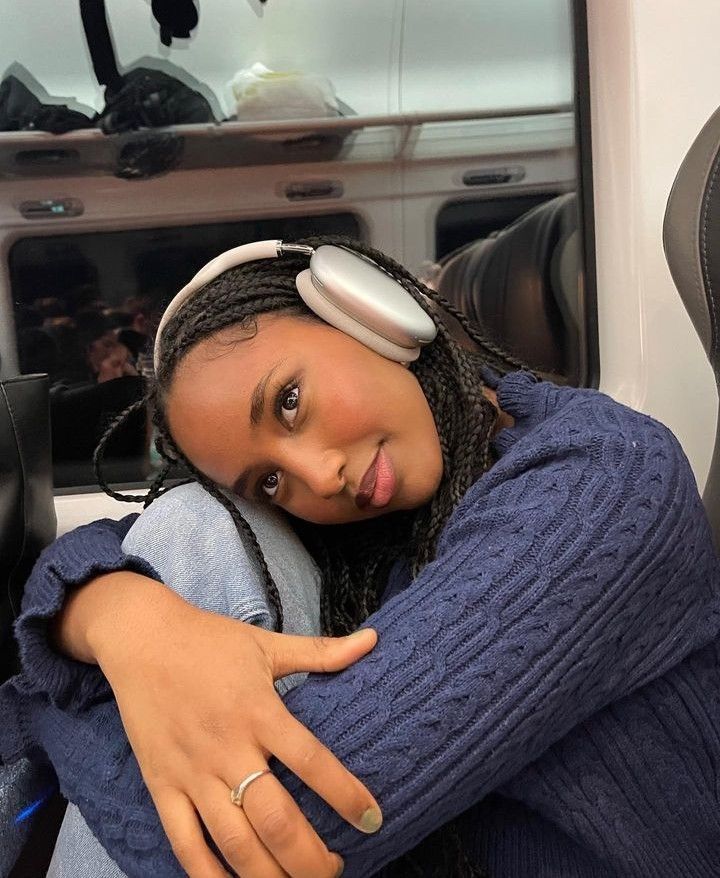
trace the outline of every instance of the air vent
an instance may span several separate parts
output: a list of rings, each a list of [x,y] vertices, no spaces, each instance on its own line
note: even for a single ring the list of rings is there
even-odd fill
[[[15,155],[15,163],[24,168],[29,167],[52,168],[62,167],[79,163],[79,154],[77,150],[71,149],[34,149],[18,151]]]
[[[524,167],[520,166],[509,166],[505,167],[486,168],[468,171],[463,174],[462,181],[465,186],[471,187],[500,185],[519,182],[525,177],[526,172]]]
[[[341,182],[334,180],[312,180],[292,183],[285,185],[285,195],[288,200],[292,201],[337,198],[342,197],[344,190]]]
[[[55,219],[80,216],[84,211],[84,205],[79,199],[73,198],[33,200],[22,202],[18,208],[23,217],[30,220],[39,219]]]

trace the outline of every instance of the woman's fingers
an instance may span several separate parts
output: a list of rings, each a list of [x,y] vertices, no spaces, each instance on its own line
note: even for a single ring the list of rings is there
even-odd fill
[[[190,878],[230,878],[227,872],[208,848],[195,810],[191,801],[183,794],[175,790],[161,791],[153,790],[153,798],[166,834],[178,861]]]
[[[325,746],[284,707],[273,716],[272,727],[268,729],[268,748],[276,757],[324,800],[342,817],[362,832],[369,833],[377,832],[382,823],[382,813],[377,803],[364,785],[348,771],[332,752]]]
[[[268,774],[254,782],[247,788],[243,802],[243,811],[261,841],[291,878],[335,878],[342,873],[343,861],[337,854],[331,853],[304,816],[292,798],[272,774]]]
[[[349,636],[334,638],[278,634],[257,629],[257,634],[263,650],[270,660],[275,679],[300,671],[317,672],[334,672],[344,669],[361,658],[373,649],[377,642],[377,634],[372,628],[358,630]]]
[[[214,778],[206,782],[196,799],[200,807],[203,820],[211,836],[227,861],[240,878],[287,878],[287,874],[261,841],[242,808],[232,803],[230,797],[231,788],[218,778]],[[264,776],[254,783],[257,784],[264,780]]]
[[[272,685],[273,679],[297,671],[336,671],[348,666],[374,647],[378,635],[369,629],[348,638],[311,638],[280,635],[191,607],[162,586],[154,593],[154,601],[148,602],[147,589],[138,587],[140,613],[155,609],[156,619],[164,621],[172,614],[173,626],[157,624],[157,638],[134,638],[132,623],[124,627],[123,648],[100,662],[114,689],[129,738],[174,850],[191,878],[225,878],[222,866],[245,878],[296,878],[287,868],[298,874],[333,875],[339,870],[339,860],[325,848],[299,812],[290,810],[283,790],[260,802],[256,819],[264,844],[243,811],[230,801],[230,784],[235,785],[273,753],[344,818],[365,831],[379,827],[380,814],[371,795],[308,730],[294,720]],[[264,776],[250,785],[253,796],[269,783],[272,790],[277,781]],[[213,858],[199,820],[213,839],[220,853]]]

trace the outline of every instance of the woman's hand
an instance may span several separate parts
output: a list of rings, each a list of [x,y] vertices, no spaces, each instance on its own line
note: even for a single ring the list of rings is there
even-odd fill
[[[288,875],[297,878],[332,878],[342,870],[341,858],[329,852],[282,785],[269,773],[248,786],[242,808],[231,803],[230,790],[253,772],[264,769],[273,754],[348,821],[363,832],[378,830],[382,816],[372,796],[311,733],[293,718],[274,689],[273,680],[297,671],[337,671],[351,664],[373,648],[377,635],[368,629],[346,638],[315,638],[276,634],[195,608],[158,583],[133,573],[113,573],[96,579],[71,596],[58,624],[59,644],[78,659],[99,662],[114,691],[128,736],[176,856],[191,878],[213,878],[227,874],[204,842],[201,820],[229,864],[243,878],[271,878]]]

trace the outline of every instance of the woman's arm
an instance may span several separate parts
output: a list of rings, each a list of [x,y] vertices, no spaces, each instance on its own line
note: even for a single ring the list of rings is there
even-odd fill
[[[284,699],[294,715],[372,789],[384,812],[383,831],[368,839],[355,838],[297,779],[279,767],[279,776],[329,846],[344,856],[347,876],[370,875],[518,774],[583,720],[658,677],[717,636],[720,629],[720,571],[708,525],[689,465],[669,434],[658,441],[657,433],[650,443],[605,442],[592,452],[607,465],[607,476],[591,487],[579,472],[573,477],[562,459],[544,469],[542,492],[534,482],[538,473],[519,462],[515,483],[526,505],[505,495],[507,483],[464,505],[433,563],[367,622],[378,632],[378,647],[359,664],[328,681],[312,678]],[[557,518],[558,503],[570,504],[572,515]],[[612,472],[619,459],[624,472]]]
[[[127,640],[128,632],[125,625],[132,624],[145,613],[153,616],[167,599],[167,590],[160,582],[156,582],[143,575],[124,571],[99,575],[67,595],[62,610],[51,624],[50,639],[60,653],[80,662],[93,665],[98,664],[98,640],[101,644],[109,636],[122,642]],[[115,619],[115,630],[109,633],[102,624],[110,619]]]
[[[229,786],[238,782],[238,766],[260,767],[276,752],[344,815],[367,832],[366,811],[378,809],[369,793],[288,714],[271,683],[296,670],[334,671],[345,667],[375,645],[371,630],[357,637],[336,639],[280,636],[192,607],[164,586],[129,571],[97,576],[71,592],[55,625],[55,640],[75,661],[57,656],[47,644],[47,621],[60,604],[64,585],[74,585],[104,566],[134,566],[136,558],[122,559],[119,543],[129,527],[103,521],[62,538],[43,556],[28,584],[23,615],[19,625],[28,671],[0,691],[4,716],[20,743],[2,742],[1,753],[10,760],[41,743],[57,769],[64,794],[78,804],[109,851],[130,875],[175,874],[179,868],[159,827],[155,811],[140,778],[107,683],[98,670],[78,662],[98,662],[117,693],[129,737],[144,766],[145,776],[172,840],[181,846],[198,818],[187,810],[189,784],[199,781],[196,766],[205,759],[206,777],[217,784],[222,761],[226,758],[227,795],[213,801],[215,814],[206,816],[206,824],[219,840],[232,835],[235,844],[223,844],[228,861],[233,864],[242,812],[229,803]],[[335,875],[339,865],[297,810],[303,829],[295,845],[313,866],[315,876]],[[223,874],[196,829],[201,845],[179,856],[193,876]],[[225,751],[215,726],[202,727],[206,715],[246,748],[242,754]],[[231,678],[222,698],[224,718],[206,700],[223,687],[223,675]],[[175,661],[170,676],[162,680],[166,655],[184,656],[184,669]],[[186,723],[176,715],[187,699],[196,707]],[[263,865],[259,875],[275,876],[272,863]],[[184,634],[187,630],[197,652],[185,648]],[[288,795],[271,779],[277,790],[274,800]],[[241,846],[246,855],[251,848],[252,837]],[[291,740],[298,756],[286,751]],[[310,765],[305,758],[312,751],[316,757]],[[146,840],[156,830],[155,844]],[[204,658],[198,671],[197,654]]]
[[[715,635],[718,629],[718,566],[693,476],[674,438],[663,427],[631,414],[615,428],[566,435],[563,447],[549,443],[546,457],[527,458],[519,444],[473,488],[456,512],[435,560],[409,588],[369,619],[380,635],[379,645],[368,658],[333,678],[311,679],[288,697],[287,704],[377,795],[385,814],[385,828],[375,836],[360,838],[282,768],[279,774],[328,844],[346,857],[348,875],[368,875],[526,766],[579,721],[660,674]],[[102,838],[109,803],[95,789],[74,790],[88,799],[85,817]],[[138,819],[168,870],[151,807],[133,782]],[[199,673],[206,658],[194,650],[191,629],[184,630]],[[193,800],[202,813],[212,803],[200,793]],[[254,823],[258,819],[250,799],[246,811]],[[185,699],[183,713],[191,713],[193,700]]]

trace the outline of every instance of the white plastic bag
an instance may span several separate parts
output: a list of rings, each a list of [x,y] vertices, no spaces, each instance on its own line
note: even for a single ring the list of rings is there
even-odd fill
[[[251,67],[239,71],[228,85],[231,93],[238,121],[284,120],[333,117],[339,115],[338,103],[331,82],[322,76],[297,72],[281,72],[269,70],[263,63],[255,63]]]

